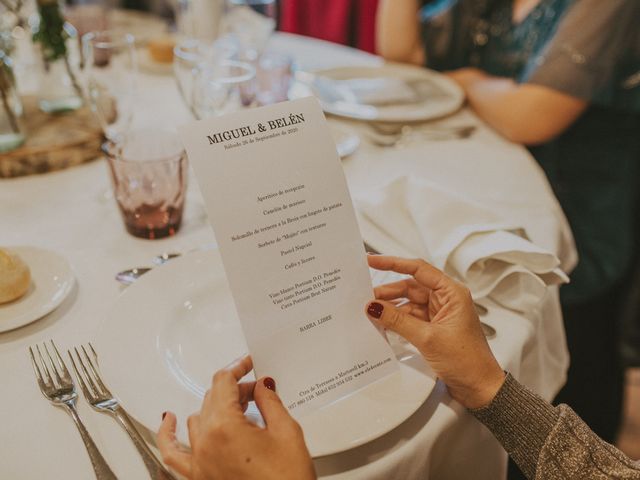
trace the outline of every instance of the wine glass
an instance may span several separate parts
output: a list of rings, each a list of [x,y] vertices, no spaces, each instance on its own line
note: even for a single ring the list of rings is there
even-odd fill
[[[208,41],[212,41],[218,37],[220,24],[224,9],[224,0],[169,0],[169,3],[173,6],[175,15],[177,35],[180,39],[190,38]]]
[[[137,61],[134,35],[127,33],[107,30],[103,31],[86,33],[82,38],[83,54],[83,69],[85,82],[86,96],[90,106],[97,118],[107,139],[116,142],[130,129],[135,109],[135,101],[137,90]]]
[[[286,101],[288,98],[289,91],[293,77],[293,60],[290,56],[278,52],[266,51],[256,60],[256,98],[257,104],[261,106]]]
[[[250,65],[242,62],[231,60],[223,60],[203,66],[196,76],[194,86],[194,108],[198,119],[222,115],[252,106],[255,96],[255,69]]]
[[[275,0],[226,0],[226,7],[221,29],[223,34],[229,34],[237,38],[243,51],[242,58],[257,58],[262,53],[277,24],[277,9]]]
[[[249,8],[257,13],[275,21],[277,18],[277,11],[276,0],[227,0],[227,9],[231,9],[245,7]]]
[[[254,105],[255,95],[255,67],[247,63],[235,60],[237,49],[225,40],[209,45],[195,39],[187,39],[177,45],[174,51],[174,72],[180,92],[185,103],[195,118],[199,119],[221,115]]]

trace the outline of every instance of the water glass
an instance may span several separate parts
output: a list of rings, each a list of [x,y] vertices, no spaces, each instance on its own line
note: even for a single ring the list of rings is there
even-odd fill
[[[81,56],[76,28],[66,22],[62,25],[63,31],[58,40],[62,43],[57,48],[61,54],[49,58],[50,54],[46,53],[51,47],[45,46],[47,36],[51,33],[39,29],[45,25],[41,20],[34,29],[37,33],[39,40],[34,43],[39,84],[37,93],[39,108],[44,112],[50,114],[57,114],[78,110],[83,104],[83,94],[80,79]]]
[[[22,119],[23,115],[23,107],[19,96],[16,87],[12,61],[0,49],[0,96],[1,100],[0,115],[0,153],[8,151],[19,147],[24,143],[25,137]]]
[[[129,132],[122,136],[118,143],[108,142],[103,146],[109,166],[114,194],[128,232],[136,237],[156,239],[176,234],[180,228],[183,214],[187,183],[187,157],[179,138],[174,132],[152,129],[142,129]]]
[[[219,41],[212,45],[207,45],[192,39],[179,43],[174,50],[174,72],[180,92],[185,103],[195,118],[199,119],[217,116],[254,105],[255,99],[255,67],[247,63],[231,59],[238,53],[236,47],[232,44],[225,41]]]
[[[184,102],[191,112],[194,117],[198,118],[195,111],[194,104],[194,87],[195,79],[202,65],[206,64],[209,57],[213,54],[211,45],[196,39],[191,38],[187,38],[178,43],[174,49],[173,70],[179,92]]]
[[[107,30],[99,32],[91,32],[82,36],[85,85],[88,101],[100,124],[107,139],[116,142],[128,131],[131,126],[135,109],[135,102],[137,86],[137,62],[135,40],[131,34]]]
[[[223,14],[224,6],[224,0],[169,0],[174,9],[177,34],[180,39],[196,39],[207,42],[213,42],[219,35],[219,25]]]
[[[257,104],[261,106],[286,101],[293,77],[293,63],[292,58],[287,55],[275,52],[265,52],[257,59],[256,78],[256,98]]]
[[[246,8],[250,9],[254,12],[272,20],[277,21],[277,11],[276,0],[227,0],[227,12],[240,8]]]
[[[255,97],[255,70],[251,65],[241,62],[230,60],[224,60],[214,64],[204,66],[196,77],[194,87],[194,109],[198,118],[208,118],[234,112],[252,105]]]
[[[230,34],[239,40],[243,50],[253,51],[258,54],[262,52],[277,24],[277,12],[275,0],[226,0],[226,6],[225,13],[221,27],[222,34]]]

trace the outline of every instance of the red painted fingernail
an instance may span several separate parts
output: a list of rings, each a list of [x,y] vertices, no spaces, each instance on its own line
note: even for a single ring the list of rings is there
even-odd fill
[[[276,386],[275,381],[274,379],[270,377],[266,377],[263,381],[263,383],[266,388],[275,392],[276,390]]]
[[[167,412],[163,412],[162,415],[162,420],[164,420],[166,416]]]
[[[373,302],[368,306],[367,311],[367,313],[371,316],[377,319],[381,317],[384,308],[383,305],[377,302]]]

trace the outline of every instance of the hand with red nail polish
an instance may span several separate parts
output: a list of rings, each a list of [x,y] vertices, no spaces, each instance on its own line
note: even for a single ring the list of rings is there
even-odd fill
[[[308,480],[316,478],[313,463],[305,444],[301,428],[290,415],[276,393],[276,383],[272,378],[266,377],[255,382],[239,383],[240,379],[253,369],[251,357],[245,356],[214,375],[211,389],[206,393],[200,412],[189,417],[188,424],[191,453],[181,448],[175,438],[176,416],[167,411],[157,435],[158,446],[166,464],[184,477],[195,480],[247,480],[251,479],[270,480]],[[254,400],[264,419],[266,427],[262,428],[249,421],[244,415],[248,402]]]
[[[468,408],[478,408],[489,404],[504,382],[505,375],[492,353],[482,330],[469,290],[434,267],[422,260],[412,260],[386,256],[368,256],[369,266],[375,269],[411,275],[413,278],[380,286],[375,289],[376,300],[368,303],[365,309],[368,315],[387,329],[396,332],[418,348],[438,376],[447,386],[452,397]],[[409,300],[397,308],[393,302]]]

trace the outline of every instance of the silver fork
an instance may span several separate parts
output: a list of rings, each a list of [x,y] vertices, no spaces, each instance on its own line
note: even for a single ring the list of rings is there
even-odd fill
[[[35,358],[33,347],[29,347],[30,356],[39,387],[44,396],[53,404],[64,408],[70,414],[78,429],[88,453],[97,479],[102,480],[118,480],[101,454],[81,420],[76,409],[77,393],[72,378],[53,341],[49,340],[55,354],[55,362],[45,342],[43,345],[49,366],[45,360],[38,345],[35,346],[39,362]]]
[[[76,376],[79,381],[86,400],[96,410],[114,416],[129,435],[140,455],[152,479],[157,480],[175,480],[175,478],[154,455],[136,428],[129,416],[119,402],[111,393],[102,381],[97,369],[98,357],[90,342],[89,347],[95,360],[95,365],[84,346],[80,346],[83,356],[75,346],[74,350],[78,365],[69,349],[68,351]]]

